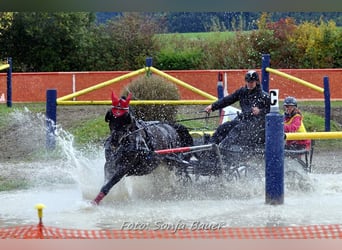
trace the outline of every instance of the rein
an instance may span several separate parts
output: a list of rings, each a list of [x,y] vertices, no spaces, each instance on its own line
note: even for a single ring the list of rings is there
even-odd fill
[[[229,113],[224,115],[220,115],[210,116],[209,114],[206,116],[193,118],[177,120],[174,122],[177,123],[187,121],[199,120],[204,119],[219,118],[217,117],[227,116],[235,114],[236,113]],[[124,138],[128,136],[138,132],[142,130],[143,130],[148,127],[157,125],[162,123],[164,122],[158,121],[157,121],[153,123],[145,125],[140,124],[137,120],[135,120],[136,122],[143,126],[143,127],[137,129],[132,131],[129,131],[128,134],[124,135],[120,140],[120,141]],[[204,110],[203,112],[205,112]]]
[[[221,117],[225,116],[229,116],[237,113],[229,113],[224,115],[220,115],[210,116],[209,114],[205,116],[201,117],[192,118],[186,119],[177,120],[174,122],[179,122],[190,121],[195,120],[208,119]],[[205,112],[204,110],[203,112]]]
[[[120,144],[122,140],[131,135],[141,131],[145,130],[147,127],[157,125],[162,123],[159,121],[147,125],[139,123],[134,117],[133,120],[135,121],[136,125],[137,123],[143,127],[141,127],[136,129],[132,131],[128,130],[127,131],[128,133],[124,135],[120,138],[119,143]],[[148,133],[147,131],[146,133]]]

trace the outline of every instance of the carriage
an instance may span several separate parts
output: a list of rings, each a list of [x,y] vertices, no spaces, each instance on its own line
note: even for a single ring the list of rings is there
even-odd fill
[[[162,164],[175,173],[179,180],[189,182],[199,181],[200,177],[211,178],[222,177],[227,181],[236,181],[243,177],[252,178],[263,178],[265,162],[265,146],[263,142],[246,143],[247,139],[242,139],[240,143],[231,143],[227,140],[222,141],[219,145],[208,143],[210,135],[205,133],[198,137],[194,138],[185,126],[180,124],[156,121],[147,121],[137,120],[128,109],[130,97],[125,100],[112,96],[113,106],[120,115],[113,118],[113,130],[105,145],[106,162],[104,167],[105,183],[92,203],[97,204],[107,195],[111,188],[125,176],[140,176],[149,174]],[[296,184],[307,188],[307,184],[305,174],[311,171],[313,151],[313,142],[311,148],[302,150],[285,150],[285,175],[291,178]],[[264,135],[264,130],[258,132]]]
[[[185,179],[191,181],[195,181],[204,176],[211,177],[218,177],[222,176],[225,180],[229,181],[238,180],[243,177],[253,178],[258,177],[262,178],[264,176],[265,154],[264,144],[262,144],[251,147],[238,145],[206,144],[210,135],[204,134],[199,138],[195,139],[195,146],[160,150],[155,151],[169,161],[169,164],[177,165],[176,174]],[[285,174],[292,177],[301,178],[306,174],[312,172],[312,164],[314,149],[314,140],[309,148],[297,150],[284,149],[285,163]],[[185,160],[186,155],[191,155],[190,160]]]

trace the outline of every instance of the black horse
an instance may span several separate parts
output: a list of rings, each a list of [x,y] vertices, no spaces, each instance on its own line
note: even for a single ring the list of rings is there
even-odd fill
[[[116,183],[118,183],[123,177],[132,175],[137,176],[145,175],[149,174],[160,165],[161,162],[166,162],[172,168],[177,161],[173,162],[172,158],[157,155],[154,150],[191,146],[193,145],[193,140],[186,127],[180,124],[156,121],[147,121],[137,120],[129,109],[130,94],[126,99],[122,97],[119,101],[114,94],[112,97],[113,103],[112,118],[108,118],[110,123],[111,133],[110,137],[106,140],[105,149],[106,162],[104,167],[105,179],[105,183],[100,192],[92,203],[98,204]]]

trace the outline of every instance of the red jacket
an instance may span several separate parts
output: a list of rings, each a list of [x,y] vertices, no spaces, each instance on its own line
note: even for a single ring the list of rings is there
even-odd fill
[[[303,121],[303,116],[298,112],[297,111],[294,115],[290,116],[284,116],[284,131],[285,133],[298,132],[306,132],[305,126],[304,125],[302,121]],[[310,148],[311,144],[311,140],[305,139],[307,140],[288,140],[286,141],[286,145],[290,145],[295,144],[305,145],[306,148]]]

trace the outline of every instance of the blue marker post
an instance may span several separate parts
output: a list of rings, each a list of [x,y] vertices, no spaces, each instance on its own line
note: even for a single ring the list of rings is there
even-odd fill
[[[151,66],[152,68],[153,58],[151,57],[147,57],[145,62],[146,64],[147,69],[146,74],[146,76],[151,76],[152,74],[150,68]]]
[[[271,104],[271,108],[270,113],[266,115],[266,134],[265,157],[266,164],[265,167],[265,194],[266,204],[277,205],[284,203],[284,131],[283,116],[279,113],[278,90],[270,90]]]
[[[217,89],[217,93],[218,99],[220,99],[224,97],[224,93],[223,80],[223,76],[222,72],[219,72],[218,75]],[[220,109],[219,111],[220,117],[222,113],[222,109]]]
[[[262,76],[262,88],[265,92],[269,92],[269,74],[266,70],[266,68],[270,66],[270,55],[268,54],[263,54],[262,57],[262,72],[261,70]]]
[[[51,89],[47,90],[46,113],[46,124],[47,128],[46,141],[46,145],[47,149],[51,150],[55,149],[56,142],[55,141],[56,120],[57,104],[56,99],[57,101],[57,90],[55,89]]]
[[[331,116],[330,112],[331,108],[330,97],[330,93],[329,80],[328,76],[325,76],[323,81],[324,83],[324,93],[325,111],[325,131],[327,132],[331,130],[330,122]]]
[[[9,67],[7,71],[7,107],[12,107],[12,58],[9,57],[7,60],[8,60]]]

